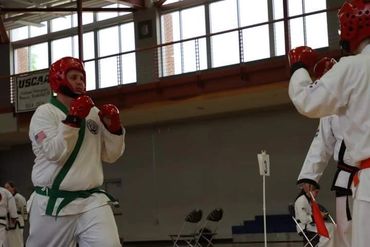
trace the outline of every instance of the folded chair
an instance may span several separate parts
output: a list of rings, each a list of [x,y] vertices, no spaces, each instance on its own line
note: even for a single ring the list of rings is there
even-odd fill
[[[316,241],[319,237],[319,235],[315,233],[314,235],[310,236],[312,234],[306,232],[301,226],[299,220],[296,219],[294,206],[293,204],[289,204],[288,206],[288,210],[290,215],[295,223],[297,227],[297,230],[299,230],[299,235],[302,235],[307,243],[303,246],[305,247],[309,247],[308,246],[312,247],[316,247],[318,243],[315,243],[318,241]]]
[[[198,209],[194,209],[186,216],[181,228],[178,234],[173,234],[169,235],[171,239],[173,242],[173,247],[188,246],[192,247],[197,245],[196,244],[197,236],[198,236],[199,222],[201,221],[203,213],[202,210]]]
[[[221,220],[223,216],[223,209],[221,208],[216,208],[209,213],[206,219],[206,220],[200,229],[195,242],[194,246],[198,246],[201,247],[205,246],[207,247],[214,246],[213,242],[212,241],[214,237],[217,233],[218,225]]]

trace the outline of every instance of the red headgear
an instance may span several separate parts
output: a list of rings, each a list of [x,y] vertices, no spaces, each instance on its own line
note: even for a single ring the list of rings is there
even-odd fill
[[[84,66],[81,60],[76,58],[70,57],[65,57],[58,60],[52,64],[49,70],[49,81],[51,89],[56,93],[61,93],[73,97],[75,96],[72,87],[68,81],[66,76],[68,71],[73,70],[77,70],[83,73],[85,85],[86,85],[86,75],[85,71]]]
[[[350,2],[345,2],[342,6],[338,13],[338,15],[340,26],[340,39],[341,45],[343,49],[349,52],[354,52],[358,47],[361,42],[365,39],[370,37],[370,0],[353,0]]]
[[[322,77],[327,71],[331,69],[336,62],[336,60],[332,58],[326,57],[324,57],[318,61],[315,65],[313,69],[315,77],[318,79]]]

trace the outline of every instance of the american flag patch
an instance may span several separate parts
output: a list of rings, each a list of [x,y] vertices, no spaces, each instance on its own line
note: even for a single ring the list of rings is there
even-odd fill
[[[39,133],[35,135],[35,138],[36,142],[40,144],[43,140],[47,137],[44,131],[40,131]]]

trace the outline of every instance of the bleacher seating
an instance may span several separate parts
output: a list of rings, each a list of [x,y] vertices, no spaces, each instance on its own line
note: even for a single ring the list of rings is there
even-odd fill
[[[280,215],[266,215],[266,222],[268,238],[269,240],[278,241],[299,241],[302,239],[297,236],[296,227],[294,222],[289,214],[284,214]],[[234,242],[241,242],[256,241],[263,240],[264,226],[263,219],[263,215],[258,215],[252,220],[248,220],[244,221],[242,225],[232,226],[232,233]]]

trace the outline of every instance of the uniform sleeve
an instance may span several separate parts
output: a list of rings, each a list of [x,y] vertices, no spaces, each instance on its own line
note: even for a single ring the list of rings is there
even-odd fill
[[[8,212],[10,216],[10,218],[14,218],[13,219],[18,217],[16,204],[15,199],[11,193],[5,192],[7,193],[8,201]]]
[[[297,220],[300,220],[300,222],[303,226],[303,229],[305,225],[310,223],[312,222],[312,218],[310,212],[310,205],[304,195],[303,195],[296,199],[294,206],[295,208],[295,215]]]
[[[21,195],[20,194],[18,198],[20,210],[22,216],[24,220],[27,220],[28,218],[27,207],[26,203],[27,205],[26,199]]]
[[[54,162],[58,164],[64,164],[65,160],[72,151],[77,141],[78,137],[79,128],[70,127],[70,126],[63,124],[55,112],[54,112],[47,107],[43,107],[38,109],[34,114],[31,120],[29,136],[32,142],[33,148],[35,152],[36,156],[44,156],[48,160]]]
[[[307,180],[311,180],[318,183],[323,173],[327,166],[329,161],[333,155],[336,141],[335,137],[332,130],[332,117],[326,117],[320,119],[319,127],[311,144],[302,167],[300,174],[299,174],[297,183],[304,182]]]
[[[114,163],[117,159],[121,157],[125,149],[125,130],[123,127],[123,133],[120,135],[113,134],[111,133],[102,125],[103,132],[102,135],[103,135],[102,140],[102,152],[101,156],[103,161],[109,163]]]
[[[302,68],[295,71],[290,79],[289,88],[289,96],[298,111],[303,115],[313,118],[318,118],[330,115],[335,115],[339,112],[341,108],[346,106],[349,100],[350,95],[354,85],[350,83],[351,79],[351,68],[349,60],[344,59],[336,64],[322,77],[318,80],[312,82],[309,74],[306,69]]]

